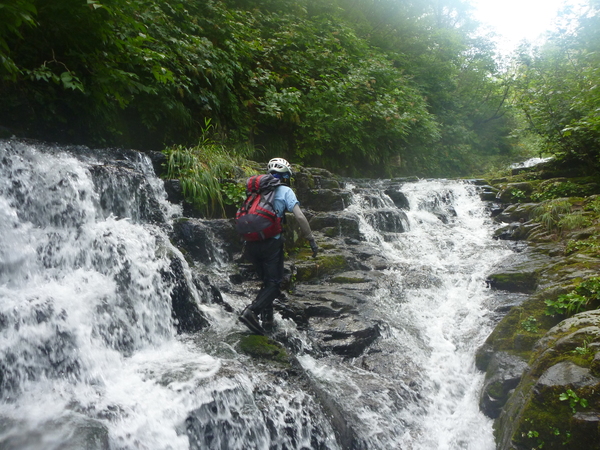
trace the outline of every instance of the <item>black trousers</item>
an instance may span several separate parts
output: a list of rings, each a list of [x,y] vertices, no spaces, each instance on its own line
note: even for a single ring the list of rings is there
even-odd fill
[[[273,301],[280,295],[280,285],[283,278],[284,264],[284,239],[282,235],[279,239],[272,238],[262,241],[246,242],[245,256],[253,265],[263,283],[262,287],[257,296],[250,306],[250,309],[257,314],[264,312],[272,316],[273,306]]]

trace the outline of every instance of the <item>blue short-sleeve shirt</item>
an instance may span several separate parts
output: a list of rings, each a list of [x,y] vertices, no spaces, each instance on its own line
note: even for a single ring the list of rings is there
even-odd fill
[[[279,217],[283,217],[286,211],[291,212],[296,204],[300,204],[294,192],[290,187],[282,185],[276,188],[273,203],[274,203],[274,207]]]

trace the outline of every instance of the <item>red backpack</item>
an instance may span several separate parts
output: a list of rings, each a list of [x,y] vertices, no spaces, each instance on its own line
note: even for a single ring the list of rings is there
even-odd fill
[[[270,238],[282,232],[282,219],[278,217],[273,204],[274,196],[276,187],[281,185],[281,181],[270,174],[252,176],[247,180],[246,189],[247,198],[246,199],[236,213],[236,229],[245,241],[257,241]]]

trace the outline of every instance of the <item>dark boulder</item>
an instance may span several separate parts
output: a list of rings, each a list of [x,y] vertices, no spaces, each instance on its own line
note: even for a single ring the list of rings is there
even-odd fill
[[[340,212],[336,212],[322,213],[318,214],[310,220],[310,224],[313,231],[321,231],[329,237],[341,236],[348,238],[362,240],[362,234],[360,231],[360,220],[357,214],[344,211]]]
[[[163,272],[163,279],[172,285],[171,297],[172,307],[172,314],[176,328],[179,333],[191,333],[199,331],[207,327],[209,323],[200,310],[193,294],[193,289],[188,282],[184,270],[182,261],[178,257],[173,257],[168,271]]]
[[[351,203],[351,193],[345,190],[337,189],[313,189],[306,192],[302,197],[302,204],[304,207],[312,209],[316,211],[342,211]]]
[[[396,189],[391,189],[391,188],[384,191],[386,195],[388,195],[393,202],[396,206],[398,208],[406,210],[410,209],[409,202],[405,194],[400,191]]]

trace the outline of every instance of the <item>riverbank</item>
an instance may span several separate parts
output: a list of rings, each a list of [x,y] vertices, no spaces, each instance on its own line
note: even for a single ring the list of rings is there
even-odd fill
[[[495,421],[495,431],[498,449],[600,449],[600,352],[600,314],[594,309],[599,306],[600,268],[600,179],[583,167],[562,167],[551,161],[535,167],[514,170],[510,176],[490,181],[490,187],[484,195],[485,199],[493,202],[495,219],[501,225],[494,238],[513,242],[516,253],[488,278],[491,288],[506,292],[513,304],[478,353],[478,367],[486,371],[486,380],[481,399],[482,410]]]

